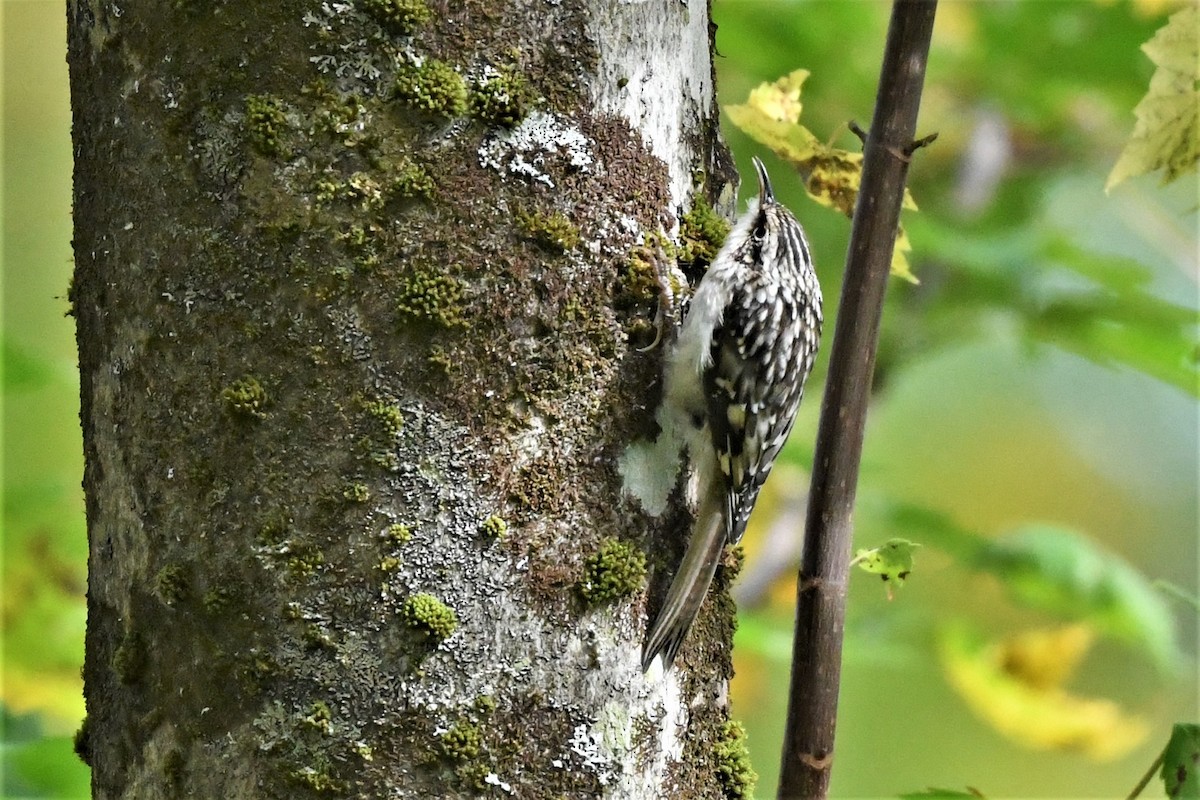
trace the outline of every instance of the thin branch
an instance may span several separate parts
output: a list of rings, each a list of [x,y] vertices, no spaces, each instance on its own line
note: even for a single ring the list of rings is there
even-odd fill
[[[779,793],[779,798],[825,798],[832,767],[852,529],[851,521],[880,321],[909,162],[915,144],[915,128],[937,0],[895,0],[891,17],[874,116],[864,146],[864,167],[854,220],[815,452],[804,556],[798,581],[797,608],[790,694]]]
[[[1158,756],[1127,797],[1127,800],[1135,800],[1159,772],[1165,759],[1168,746],[1163,749]]]

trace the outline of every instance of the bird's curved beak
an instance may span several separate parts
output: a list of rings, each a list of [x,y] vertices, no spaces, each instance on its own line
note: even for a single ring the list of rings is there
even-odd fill
[[[759,201],[760,207],[769,202],[774,202],[774,195],[769,176],[764,165],[756,155],[752,160],[753,164],[756,171],[759,184]]]

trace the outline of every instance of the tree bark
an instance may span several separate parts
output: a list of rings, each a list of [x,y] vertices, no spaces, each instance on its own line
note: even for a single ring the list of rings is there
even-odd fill
[[[97,797],[721,796],[723,765],[706,745],[721,737],[730,629],[727,603],[711,608],[702,642],[666,680],[645,681],[638,666],[647,586],[637,560],[649,542],[666,541],[659,572],[681,551],[688,523],[676,500],[654,517],[629,498],[616,463],[629,443],[652,435],[661,352],[637,352],[651,337],[658,292],[652,273],[695,195],[728,204],[734,175],[716,126],[707,4],[378,0],[259,3],[71,0],[69,39],[76,166],[74,311],[78,325],[90,551],[85,685],[89,716],[81,737]]]

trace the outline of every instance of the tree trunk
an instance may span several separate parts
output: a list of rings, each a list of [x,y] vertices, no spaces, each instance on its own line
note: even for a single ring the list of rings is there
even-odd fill
[[[617,459],[632,442],[653,436],[662,350],[637,351],[652,340],[658,291],[653,272],[678,255],[700,270],[707,241],[676,218],[698,195],[728,205],[733,170],[716,130],[707,4],[386,0],[238,3],[215,0],[72,0],[69,11],[75,159],[75,278],[90,549],[85,685],[89,716],[79,744],[92,765],[95,797],[596,797],[719,796],[736,792],[722,738],[730,627],[729,603],[712,603],[668,678],[644,679],[638,665],[648,599],[660,596],[689,525],[678,499],[646,512],[623,485]],[[639,565],[645,550],[654,552],[650,580]]]

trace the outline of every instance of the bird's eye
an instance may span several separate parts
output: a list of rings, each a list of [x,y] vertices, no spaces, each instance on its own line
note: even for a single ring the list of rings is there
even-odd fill
[[[765,238],[766,232],[765,221],[760,220],[753,231],[753,237],[757,240],[761,241]]]

